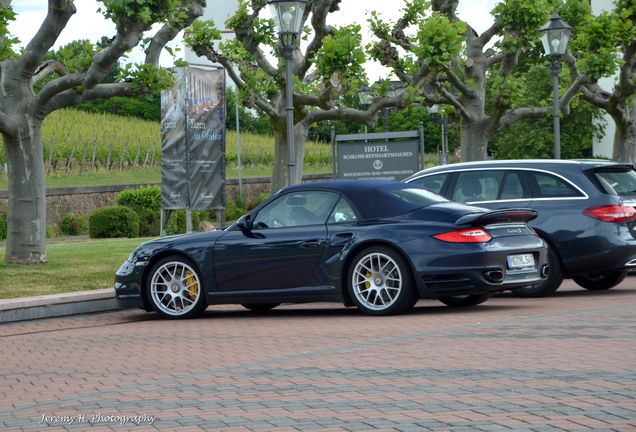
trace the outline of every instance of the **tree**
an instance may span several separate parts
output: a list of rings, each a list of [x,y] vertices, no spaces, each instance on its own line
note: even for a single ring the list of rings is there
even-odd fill
[[[539,42],[538,28],[547,20],[551,5],[549,0],[526,1],[522,0],[509,0],[500,3],[493,9],[494,23],[480,35],[467,23],[458,19],[456,15],[458,0],[435,0],[430,3],[423,0],[405,1],[402,17],[394,24],[385,23],[377,13],[371,19],[372,30],[378,40],[372,48],[372,56],[391,68],[399,79],[413,88],[424,92],[425,103],[452,105],[461,121],[462,160],[482,160],[486,158],[489,140],[494,134],[521,119],[550,112],[550,106],[536,107],[514,106],[512,95],[514,90],[510,78],[526,48]],[[564,94],[561,104],[565,104],[575,95],[576,91]]]
[[[294,51],[294,135],[296,175],[295,184],[301,180],[305,144],[310,126],[315,123],[327,120],[348,120],[372,124],[381,107],[402,104],[401,96],[389,97],[380,95],[366,111],[350,107],[345,103],[347,95],[355,94],[366,78],[362,65],[367,60],[361,45],[360,26],[356,24],[335,28],[326,24],[328,14],[337,11],[340,0],[311,0],[302,18],[303,25],[309,21],[310,25],[305,27],[303,38],[309,41],[303,52],[297,45]],[[186,32],[184,39],[197,55],[202,56],[225,67],[231,79],[236,85],[245,104],[256,108],[269,118],[275,137],[275,159],[272,178],[272,191],[276,191],[286,184],[287,151],[286,135],[284,85],[284,65],[280,57],[279,42],[275,32],[272,20],[261,19],[259,15],[267,2],[263,0],[240,0],[237,11],[226,23],[226,27],[234,29],[236,38],[216,45],[215,41],[220,39],[220,33],[211,22],[197,21]]]
[[[595,18],[589,12],[583,21],[576,27],[572,43],[573,53],[566,58],[572,74],[580,85],[584,99],[593,105],[606,111],[612,118],[616,125],[613,149],[613,160],[636,162],[636,79],[636,3],[632,0],[616,0],[612,12],[604,12]],[[609,91],[604,90],[597,82],[603,77],[611,77],[617,74],[613,89]],[[574,2],[568,1],[566,5]]]
[[[0,98],[0,131],[3,137],[9,172],[9,198],[8,231],[5,261],[9,263],[46,263],[46,214],[43,151],[41,139],[41,124],[45,117],[53,111],[89,100],[107,98],[114,96],[142,94],[171,84],[173,80],[169,72],[158,68],[159,55],[167,43],[202,13],[206,0],[103,0],[102,14],[116,23],[116,34],[104,49],[97,47],[68,66],[54,60],[46,60],[47,54],[76,10],[72,0],[49,0],[47,16],[34,37],[21,52],[14,52],[13,46],[17,41],[7,31],[7,23],[16,18],[9,0],[0,0],[0,80],[2,92]],[[115,83],[103,82],[116,63],[129,50],[139,44],[145,34],[155,22],[163,24],[147,45],[145,64],[125,67],[120,81]],[[39,88],[44,79],[45,84]]]

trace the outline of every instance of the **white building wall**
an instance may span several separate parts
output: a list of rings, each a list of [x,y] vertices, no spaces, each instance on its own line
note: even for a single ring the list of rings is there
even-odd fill
[[[605,114],[604,119],[600,121],[605,125],[603,138],[599,140],[595,138],[593,141],[593,155],[601,157],[611,158],[613,153],[613,143],[616,126],[610,115]],[[609,11],[613,10],[613,0],[591,0],[591,7],[594,15],[598,15],[604,11]],[[600,87],[607,91],[612,91],[616,77],[602,78],[598,83]]]

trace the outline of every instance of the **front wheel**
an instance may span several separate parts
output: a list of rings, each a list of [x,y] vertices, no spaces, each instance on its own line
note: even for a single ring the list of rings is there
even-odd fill
[[[417,300],[417,295],[409,266],[397,252],[387,247],[378,246],[366,249],[355,256],[348,270],[348,283],[349,294],[359,310],[370,315],[387,315],[403,313],[412,308]]]
[[[179,256],[171,256],[161,260],[154,265],[150,271],[147,286],[147,294],[153,309],[166,318],[173,319],[191,318],[200,315],[207,307],[200,276],[191,261]]]
[[[578,285],[588,290],[596,291],[603,290],[607,290],[614,287],[619,284],[624,280],[628,273],[627,271],[618,271],[614,272],[593,273],[575,276],[573,279]]]
[[[465,295],[451,296],[445,296],[437,299],[449,307],[469,307],[478,305],[486,301],[492,296],[489,292],[484,294]]]

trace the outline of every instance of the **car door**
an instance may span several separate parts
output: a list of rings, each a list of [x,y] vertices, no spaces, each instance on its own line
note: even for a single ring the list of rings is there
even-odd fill
[[[448,198],[454,201],[463,202],[474,205],[494,209],[528,207],[531,201],[531,194],[521,170],[513,169],[476,169],[457,172],[453,183],[449,188]]]
[[[298,287],[318,285],[320,281],[317,270],[325,248],[327,236],[326,221],[338,198],[338,194],[322,191],[299,191],[282,195],[268,204],[253,216],[252,229],[243,231],[239,229],[228,231],[215,243],[214,258],[214,267],[217,291],[231,293],[268,290],[272,292],[289,290]]]

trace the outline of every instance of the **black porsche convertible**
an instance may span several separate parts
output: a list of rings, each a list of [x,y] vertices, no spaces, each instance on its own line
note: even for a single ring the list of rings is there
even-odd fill
[[[224,230],[161,238],[143,244],[133,251],[116,273],[115,290],[119,304],[157,312],[167,318],[186,318],[201,314],[208,305],[234,303],[252,310],[267,310],[284,303],[323,301],[339,302],[371,315],[387,315],[408,312],[420,298],[437,299],[449,306],[472,306],[486,301],[492,293],[535,284],[547,275],[546,244],[526,224],[536,216],[536,211],[525,209],[490,210],[457,203],[409,184],[379,181],[329,181],[292,186],[284,189]]]

